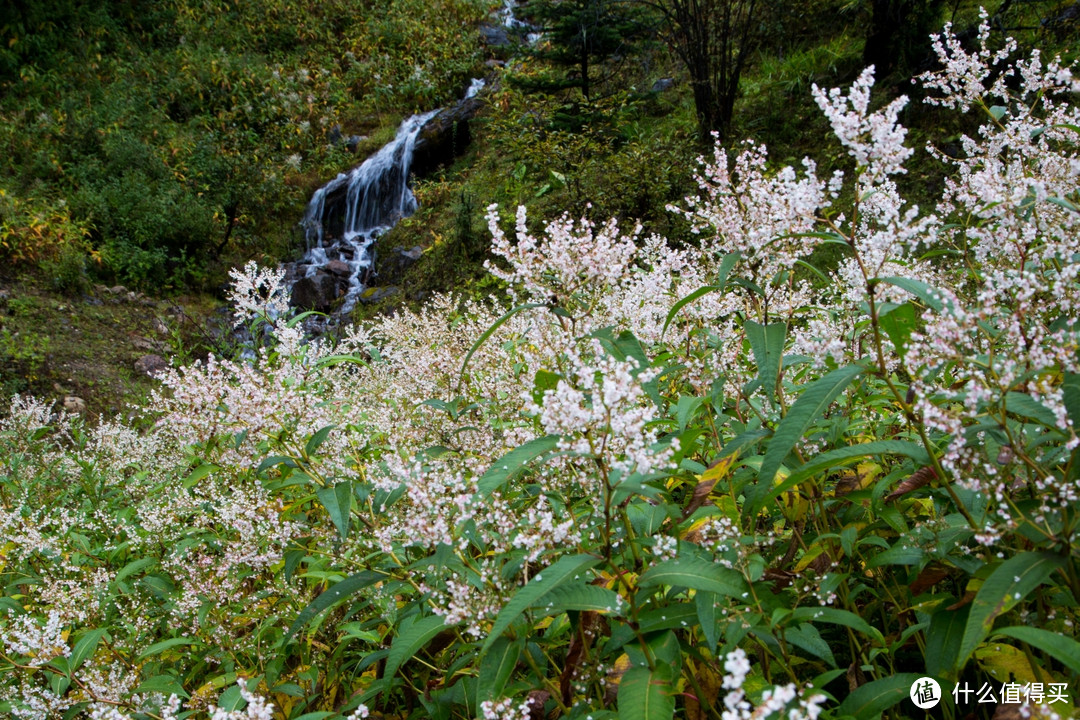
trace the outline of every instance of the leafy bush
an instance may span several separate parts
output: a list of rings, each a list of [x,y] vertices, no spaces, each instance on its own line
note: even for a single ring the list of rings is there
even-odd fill
[[[33,262],[71,251],[85,250],[88,231],[85,225],[72,219],[69,207],[63,202],[36,202],[24,200],[11,195],[4,189],[0,187],[0,257],[13,263]]]
[[[489,210],[496,275],[511,287],[513,307],[446,297],[348,331],[337,345],[305,340],[274,271],[235,271],[234,306],[258,339],[241,360],[217,359],[167,371],[153,404],[154,431],[143,435],[116,423],[88,429],[30,400],[17,400],[0,428],[3,547],[2,708],[19,717],[143,717],[286,718],[436,717],[699,718],[909,716],[908,691],[919,677],[985,687],[1043,717],[1072,712],[1057,699],[1079,671],[1076,423],[1080,421],[1077,148],[1080,111],[1063,101],[1078,86],[1068,70],[1034,56],[1008,68],[988,49],[968,54],[951,35],[938,42],[944,69],[923,78],[935,103],[986,113],[933,214],[906,205],[893,180],[911,154],[897,120],[904,98],[871,112],[869,70],[848,90],[814,94],[855,165],[852,176],[817,177],[814,163],[768,171],[765,150],[752,144],[731,161],[722,150],[701,166],[699,194],[677,209],[702,237],[699,247],[674,251],[663,239],[562,217],[534,235],[521,208],[511,240],[496,207]],[[819,285],[798,278],[806,256],[821,242],[842,247],[846,257]],[[944,698],[943,715],[956,718],[972,710]]]

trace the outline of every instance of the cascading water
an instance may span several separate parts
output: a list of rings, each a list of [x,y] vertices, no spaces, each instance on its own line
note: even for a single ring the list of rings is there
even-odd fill
[[[325,297],[340,297],[340,287],[344,283],[344,297],[338,312],[346,313],[355,306],[374,263],[373,245],[377,238],[393,227],[398,220],[413,213],[417,207],[416,200],[407,183],[416,140],[426,123],[442,111],[441,109],[408,117],[399,127],[394,139],[350,173],[342,173],[314,193],[301,222],[306,242],[306,253],[291,273],[294,283],[294,302],[301,282],[306,282],[319,293],[318,286],[329,284],[331,292],[320,295],[325,300],[305,305],[325,309],[331,304]],[[505,0],[499,15],[504,26],[519,30],[530,26],[514,18],[514,0]],[[484,80],[474,78],[465,94],[463,102],[475,97],[485,84]]]
[[[348,270],[346,294],[341,308],[344,313],[354,306],[358,295],[363,288],[363,276],[373,263],[372,243],[398,221],[416,211],[416,201],[407,181],[416,139],[425,123],[441,111],[437,110],[407,118],[399,127],[394,139],[348,174],[342,173],[314,193],[301,224],[304,230],[308,250],[297,269],[306,277],[312,277],[335,261],[343,263]],[[327,226],[335,221],[330,216],[339,212],[344,221],[339,236],[330,238]],[[327,207],[327,197],[339,194],[344,186],[344,209]]]

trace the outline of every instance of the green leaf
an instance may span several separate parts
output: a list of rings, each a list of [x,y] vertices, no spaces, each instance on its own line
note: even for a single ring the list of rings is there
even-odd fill
[[[478,492],[482,497],[486,497],[499,488],[513,476],[524,468],[526,464],[544,454],[556,450],[560,437],[555,435],[547,435],[527,442],[499,458],[483,475],[478,481],[477,486]]]
[[[1007,112],[1007,107],[1000,105],[992,105],[988,111],[991,117],[996,121],[1000,121],[1004,117]]]
[[[305,446],[304,453],[306,457],[311,457],[326,440],[330,432],[336,426],[332,425],[327,425],[319,430],[311,436]]]
[[[185,489],[190,489],[201,480],[213,472],[220,469],[218,465],[207,463],[202,464],[189,474],[182,484]]]
[[[568,584],[556,588],[544,596],[541,601],[534,603],[531,609],[540,611],[541,614],[550,616],[559,614],[568,610],[575,611],[618,612],[623,602],[617,592],[591,584]]]
[[[940,609],[932,615],[929,628],[925,631],[926,647],[924,654],[927,674],[933,677],[947,678],[955,667],[970,609],[970,604],[955,611]]]
[[[903,673],[870,682],[857,688],[846,697],[836,710],[836,717],[852,716],[859,720],[869,720],[880,717],[883,711],[910,697],[911,685],[922,676],[914,673]]]
[[[1080,426],[1080,374],[1074,373],[1065,373],[1064,380],[1062,384],[1063,401],[1069,416],[1075,426]]]
[[[239,685],[232,685],[224,690],[221,694],[216,704],[219,708],[230,712],[239,709],[246,705],[246,701],[243,699]]]
[[[1007,412],[1023,417],[1035,420],[1048,427],[1057,429],[1057,418],[1053,411],[1042,403],[1037,401],[1026,393],[1014,392],[1008,392],[1005,396],[1005,405]]]
[[[930,463],[929,456],[921,445],[909,441],[893,440],[880,440],[843,447],[814,456],[810,461],[794,469],[789,476],[771,490],[766,499],[777,497],[821,471],[854,459],[886,454],[906,456],[913,459],[916,464],[926,465]]]
[[[1003,635],[1017,639],[1047,653],[1067,667],[1074,673],[1080,673],[1080,643],[1070,637],[1053,632],[1037,628],[1024,626],[1014,626],[995,631],[995,635]]]
[[[480,664],[477,686],[477,705],[486,700],[492,700],[502,696],[503,691],[511,676],[520,658],[524,645],[524,636],[514,640],[504,637],[499,637],[492,646],[491,650],[484,656]]]
[[[936,288],[924,282],[910,278],[900,277],[877,278],[879,282],[883,282],[900,288],[914,295],[924,302],[927,306],[940,313],[944,310],[943,293]]]
[[[156,564],[157,560],[154,558],[139,558],[128,563],[119,571],[114,578],[114,583],[118,583],[124,579],[145,568]]]
[[[321,488],[315,492],[320,501],[326,509],[343,542],[346,538],[349,530],[351,517],[352,487],[351,480],[344,480],[331,487]]]
[[[484,331],[481,335],[471,347],[464,359],[459,374],[459,385],[463,378],[469,362],[474,354],[500,326],[514,315],[525,310],[540,307],[545,307],[544,303],[529,303],[514,307],[495,321],[488,329]]]
[[[414,656],[423,647],[439,633],[452,627],[447,625],[444,618],[436,615],[431,615],[417,620],[403,630],[395,639],[388,654],[384,673],[386,677],[392,678],[403,663]]]
[[[94,629],[82,635],[74,646],[69,661],[70,672],[72,672],[78,669],[86,659],[92,656],[101,640],[106,633],[106,629]]]
[[[765,498],[772,489],[775,476],[785,459],[816,419],[820,417],[837,396],[857,377],[866,370],[862,365],[853,364],[834,370],[807,385],[778,425],[769,443],[758,475],[757,484],[747,488],[747,512],[751,515],[756,514]]]
[[[678,313],[688,304],[713,291],[722,291],[726,284],[726,280],[728,276],[740,257],[740,252],[728,253],[722,260],[715,284],[701,287],[680,299],[673,305],[666,318],[661,334],[661,341],[669,326]]]
[[[808,623],[803,623],[797,626],[787,628],[784,634],[784,639],[791,644],[805,651],[813,657],[819,658],[835,668],[836,662],[829,645],[821,638],[820,634],[814,626]]]
[[[740,596],[747,589],[745,581],[740,573],[696,557],[668,559],[655,565],[640,576],[638,585],[643,588],[660,585],[675,586],[716,593],[728,597]]]
[[[925,550],[918,546],[910,546],[901,544],[904,539],[900,539],[897,544],[871,558],[866,564],[866,568],[874,568],[889,565],[917,565],[925,558]]]
[[[160,693],[167,697],[173,693],[182,698],[187,698],[191,696],[184,690],[182,685],[177,678],[171,675],[164,674],[151,677],[144,681],[136,690],[137,693]]]
[[[499,613],[480,654],[486,653],[495,641],[522,613],[535,604],[551,590],[583,573],[599,563],[600,558],[588,555],[578,554],[561,558],[552,565],[544,569],[516,592]]]
[[[883,636],[879,630],[871,626],[861,617],[849,611],[836,608],[822,607],[802,607],[794,610],[789,617],[792,622],[826,623],[848,627],[873,639],[879,643],[883,641]]]
[[[669,666],[658,665],[654,671],[644,667],[634,667],[627,670],[620,681],[617,698],[619,720],[669,720],[674,716],[676,701],[676,692],[672,684],[673,671]]]
[[[771,323],[765,326],[753,321],[747,321],[744,327],[759,370],[758,378],[771,401],[775,396],[777,383],[787,330],[786,322]]]
[[[317,615],[331,606],[365,588],[385,579],[386,575],[369,570],[365,570],[350,576],[326,590],[301,611],[287,632],[286,639],[293,636],[299,629],[307,624]]]
[[[320,368],[339,365],[344,363],[360,365],[362,367],[370,367],[366,361],[354,354],[338,354],[321,358],[315,363],[315,367]]]
[[[716,620],[716,605],[720,597],[717,593],[706,591],[697,591],[694,597],[698,620],[710,652],[715,655],[719,640],[719,626]]]
[[[1046,552],[1026,552],[1017,555],[999,565],[984,582],[973,601],[957,658],[956,671],[961,670],[975,649],[989,633],[996,618],[1009,610],[1049,578],[1052,573],[1063,565],[1064,560],[1061,556]]]
[[[544,393],[548,390],[554,390],[558,385],[559,381],[563,379],[562,375],[545,370],[541,368],[535,372],[532,396],[534,400],[537,404],[543,404]]]
[[[1046,198],[1047,201],[1058,206],[1076,213],[1080,213],[1080,208],[1075,204],[1066,198],[1057,196],[1051,196]]]
[[[878,319],[879,324],[885,331],[893,345],[897,355],[902,358],[906,355],[907,345],[916,323],[915,307],[910,303],[904,303],[881,315]]]
[[[180,646],[203,646],[202,641],[194,638],[181,637],[177,638],[173,638],[155,643],[148,647],[136,659],[141,660],[160,653],[170,648]]]

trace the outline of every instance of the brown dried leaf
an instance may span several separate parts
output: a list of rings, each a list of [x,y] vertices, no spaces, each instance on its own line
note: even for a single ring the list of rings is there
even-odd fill
[[[722,681],[721,677],[709,666],[703,665],[698,670],[696,674],[697,683],[704,698],[699,698],[688,692],[684,695],[685,699],[684,703],[687,720],[704,720],[708,717],[707,708],[714,707],[718,699]]]
[[[683,521],[706,503],[710,494],[720,478],[726,474],[736,459],[736,455],[732,454],[713,461],[701,476],[701,481],[696,485],[690,500],[684,509],[682,516]]]
[[[529,692],[526,701],[529,711],[529,720],[544,720],[544,707],[546,703],[551,697],[550,691],[542,690],[534,690]]]
[[[778,570],[769,568],[764,571],[762,576],[762,580],[774,582],[772,589],[774,593],[778,593],[783,589],[791,585],[793,579],[797,577],[797,573],[792,572],[785,570]]]
[[[631,662],[629,656],[624,653],[618,657],[606,676],[604,704],[609,706],[615,703],[617,699],[617,694],[621,680],[626,671],[631,667]]]
[[[945,608],[950,611],[954,611],[959,609],[972,602],[976,596],[976,592],[968,590],[962,598],[955,603]]]
[[[913,491],[923,487],[932,481],[937,475],[935,469],[931,466],[926,466],[918,470],[897,486],[895,490],[885,497],[885,502],[891,501]]]
[[[866,682],[865,675],[860,667],[860,660],[857,659],[849,666],[846,672],[846,677],[849,688],[849,692],[853,692]]]
[[[913,596],[919,595],[942,580],[948,577],[950,571],[945,566],[935,563],[923,569],[910,587],[911,592]]]
[[[567,653],[564,667],[560,680],[560,687],[563,703],[567,705],[571,703],[571,692],[576,674],[583,658],[601,626],[602,617],[595,611],[583,611],[580,616],[576,631],[572,637]]]

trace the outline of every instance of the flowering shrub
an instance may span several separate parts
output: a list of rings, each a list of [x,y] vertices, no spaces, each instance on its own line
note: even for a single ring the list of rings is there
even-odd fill
[[[1065,101],[1080,88],[1068,70],[1034,56],[1011,65],[987,49],[984,24],[981,50],[968,54],[948,32],[936,43],[944,69],[922,77],[934,103],[986,113],[932,213],[907,204],[893,179],[911,154],[897,120],[905,99],[871,111],[872,68],[847,91],[813,92],[854,162],[853,174],[820,179],[812,162],[770,172],[765,148],[750,144],[732,163],[721,150],[701,167],[699,195],[678,207],[701,237],[698,247],[672,251],[662,239],[561,218],[534,235],[521,209],[512,240],[491,208],[495,275],[509,283],[514,307],[445,297],[353,330],[337,344],[304,340],[281,292],[281,275],[251,267],[236,275],[236,310],[268,340],[243,360],[218,359],[167,372],[148,413],[157,426],[144,435],[118,424],[89,429],[32,401],[18,399],[0,429],[3,608],[0,703],[13,717],[180,718],[482,717],[487,718],[787,718],[903,716],[915,679],[982,685],[1028,714],[1068,716],[1072,707],[1046,692],[1079,673],[1076,430],[1080,409],[1077,351],[1079,112]],[[838,244],[846,255],[822,284],[809,281],[807,257],[818,243]],[[944,699],[946,717],[968,711]]]

